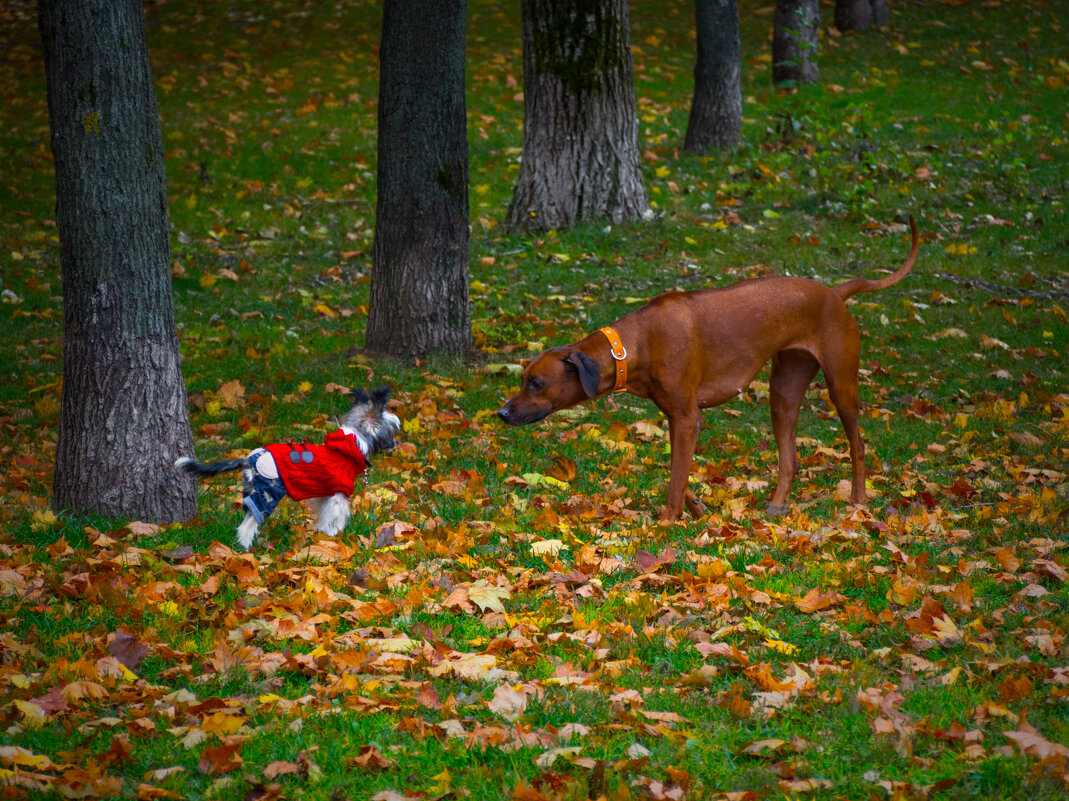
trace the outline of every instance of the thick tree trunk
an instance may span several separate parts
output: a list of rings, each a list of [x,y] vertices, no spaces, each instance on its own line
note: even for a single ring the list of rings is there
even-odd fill
[[[738,143],[742,119],[741,86],[741,56],[737,0],[695,0],[695,9],[697,40],[697,58],[695,66],[695,90],[684,145],[687,151],[701,152],[711,148],[726,148]]]
[[[872,27],[883,27],[889,24],[889,7],[888,0],[835,0],[835,26],[841,31],[865,31]]]
[[[38,12],[44,50],[57,195],[56,210],[64,304],[63,388],[53,490],[55,507],[79,512],[166,522],[190,519],[197,511],[193,480],[176,474],[171,465],[177,457],[193,454],[171,293],[163,147],[144,31],[144,16],[140,0],[40,0]]]
[[[468,299],[468,153],[465,107],[466,0],[386,0],[383,7],[379,99],[377,216],[373,248],[373,268],[366,338],[367,348],[400,357],[419,356],[429,352],[465,354],[472,348]]]
[[[577,221],[604,218],[617,222],[636,220],[648,214],[648,202],[641,170],[627,0],[522,0],[525,119],[521,168],[505,222],[511,230],[544,230],[563,227]]]
[[[791,86],[806,83],[815,83],[820,79],[817,61],[820,18],[819,0],[777,0],[774,15],[772,80],[776,86]]]

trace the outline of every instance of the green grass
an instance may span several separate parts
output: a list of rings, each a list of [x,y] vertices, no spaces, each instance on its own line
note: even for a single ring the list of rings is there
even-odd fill
[[[362,352],[375,213],[378,9],[364,5],[154,3],[146,12],[167,159],[174,297],[197,454],[206,460],[293,435],[314,437],[344,405],[328,385],[394,385],[405,444],[375,463],[348,530],[334,543],[320,543],[297,505],[282,505],[249,556],[233,553],[238,487],[224,479],[201,485],[197,519],[145,534],[112,520],[47,516],[61,383],[62,307],[44,79],[31,4],[4,11],[0,160],[0,337],[0,456],[0,748],[0,770],[36,773],[13,797],[109,794],[238,799],[253,790],[318,799],[369,798],[382,791],[479,799],[524,798],[657,797],[656,781],[700,799],[749,790],[759,797],[1062,798],[1069,731],[1065,689],[1067,464],[1069,245],[1064,23],[1054,3],[895,4],[891,29],[868,35],[821,36],[821,85],[781,93],[770,88],[770,5],[742,3],[744,127],[738,148],[701,156],[682,153],[694,61],[689,3],[632,3],[636,89],[646,182],[658,218],[636,226],[592,223],[524,238],[502,229],[523,141],[519,3],[470,3],[468,60],[473,358],[394,363]],[[666,425],[646,400],[610,397],[522,430],[501,427],[493,413],[518,385],[505,367],[608,323],[667,288],[698,289],[776,271],[836,282],[902,263],[908,213],[923,232],[919,262],[906,281],[851,305],[862,332],[862,397],[871,503],[855,516],[833,494],[848,472],[844,441],[818,375],[799,420],[801,470],[783,518],[764,515],[776,468],[764,374],[736,400],[706,414],[691,483],[710,511],[671,527],[654,526],[667,477]],[[108,649],[116,632],[134,635],[149,651],[127,676]],[[376,530],[393,519],[415,527],[391,546],[375,547]],[[206,750],[231,745],[243,761],[217,774]],[[237,379],[246,391],[240,404],[220,402],[219,387]],[[369,745],[388,761],[378,768],[353,761]],[[1022,751],[1007,734],[1031,728],[1040,739]],[[505,591],[499,610],[478,593],[488,585]],[[809,592],[839,594],[807,612]],[[241,722],[219,730],[219,710]]]

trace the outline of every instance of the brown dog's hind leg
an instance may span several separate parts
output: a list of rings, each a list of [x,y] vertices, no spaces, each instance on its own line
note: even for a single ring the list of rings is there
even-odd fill
[[[772,360],[769,385],[772,426],[778,450],[778,478],[776,487],[769,501],[768,510],[772,515],[782,513],[791,484],[799,468],[796,449],[796,428],[800,407],[808,387],[820,367],[816,359],[808,353],[800,350],[787,350],[776,354]]]
[[[851,486],[851,503],[856,506],[864,505],[866,498],[864,445],[859,428],[860,405],[856,366],[852,371],[848,368],[825,370],[830,399],[835,407],[848,440],[852,471]]]

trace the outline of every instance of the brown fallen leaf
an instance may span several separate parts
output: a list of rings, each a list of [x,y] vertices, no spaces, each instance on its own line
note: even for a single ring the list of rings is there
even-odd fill
[[[118,659],[120,663],[130,670],[134,670],[149,653],[149,647],[130,634],[120,631],[109,635],[107,649],[110,654]]]
[[[818,588],[813,588],[806,595],[795,602],[797,608],[803,612],[814,612],[829,608],[835,605],[841,604],[845,599],[843,595],[834,591],[821,592]]]
[[[280,760],[269,763],[264,769],[263,774],[266,779],[273,779],[283,775],[298,774],[300,771],[300,767],[296,762],[282,761]]]
[[[230,772],[242,766],[243,760],[239,752],[243,744],[237,743],[235,744],[226,744],[215,747],[206,747],[198,762],[198,768],[204,773],[211,776],[220,775]]]
[[[365,745],[360,747],[357,755],[353,757],[349,757],[346,761],[349,765],[367,770],[386,770],[392,766],[394,762],[386,757],[374,745]]]

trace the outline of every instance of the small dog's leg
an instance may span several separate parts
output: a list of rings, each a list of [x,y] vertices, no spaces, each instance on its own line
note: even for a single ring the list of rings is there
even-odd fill
[[[251,513],[247,513],[244,519],[237,529],[237,536],[239,544],[246,550],[250,549],[253,542],[258,534],[259,525],[254,517]]]
[[[349,498],[343,493],[337,492],[327,498],[308,499],[307,504],[315,511],[317,518],[317,530],[329,536],[333,537],[347,525],[350,517]]]

